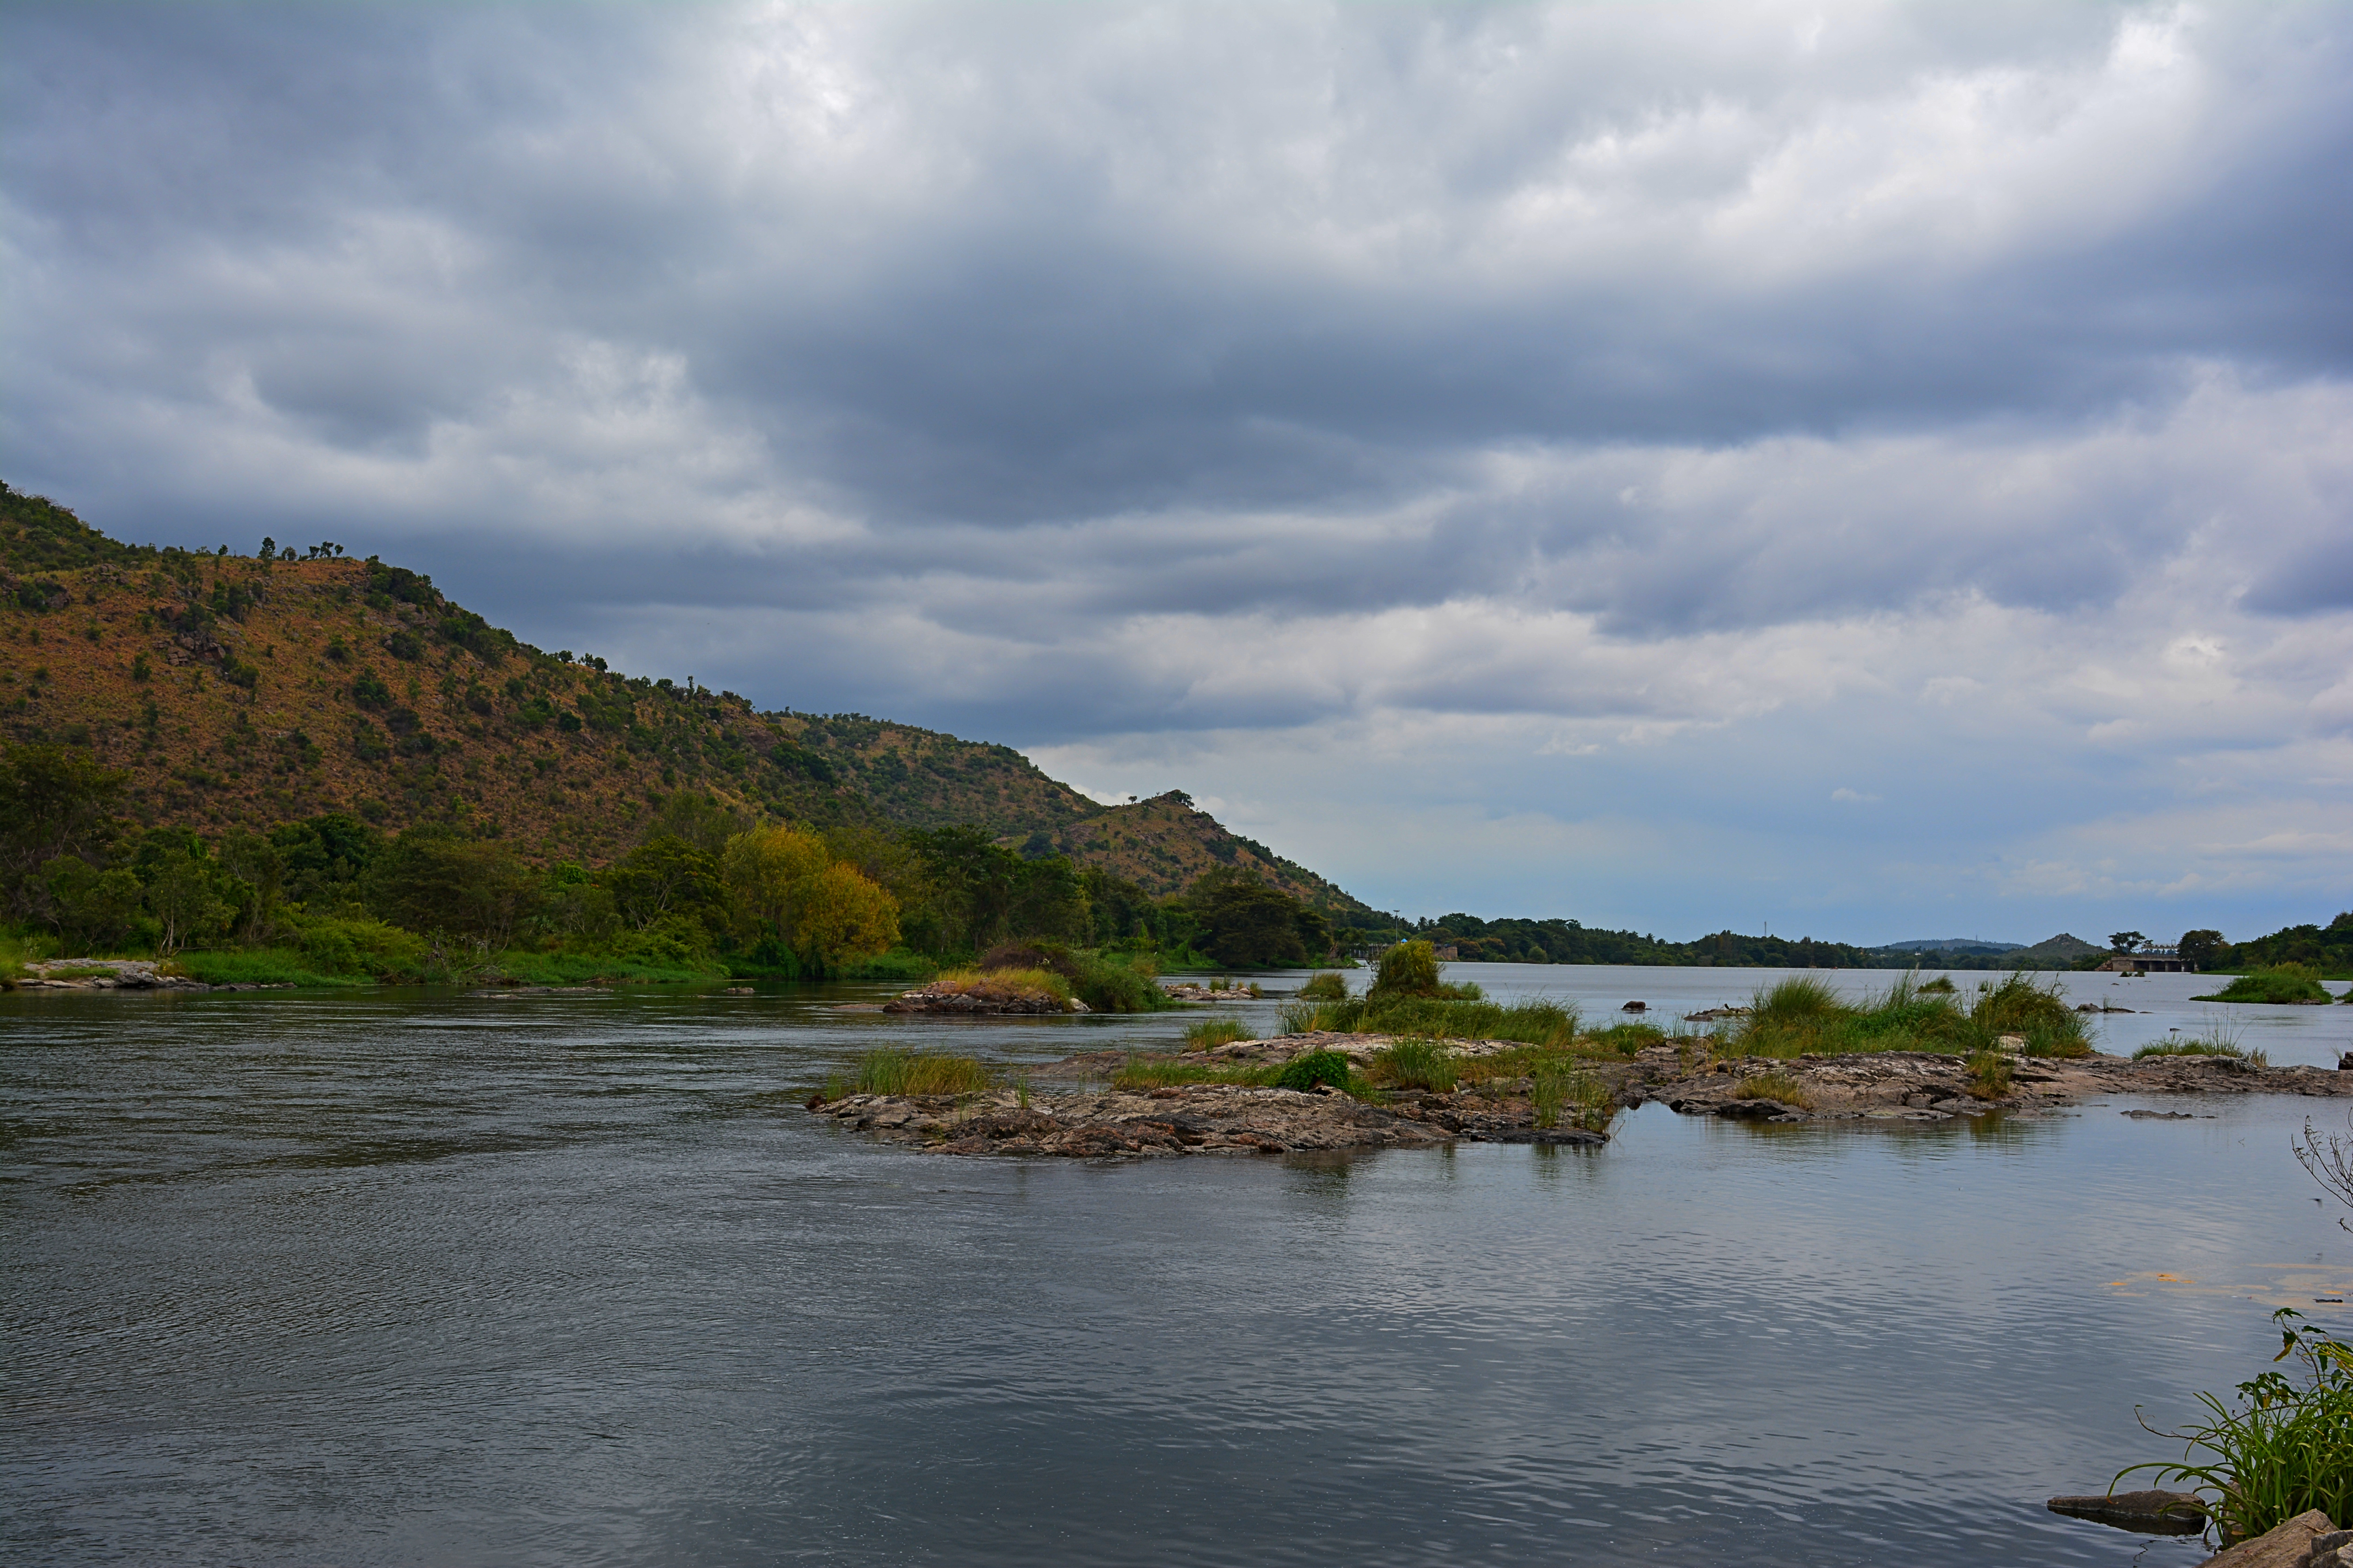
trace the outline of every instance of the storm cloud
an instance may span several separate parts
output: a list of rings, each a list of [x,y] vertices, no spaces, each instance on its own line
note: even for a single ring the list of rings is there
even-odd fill
[[[1,471],[123,535],[199,544],[327,537],[412,563],[524,636],[805,710],[876,711],[1014,744],[1100,792],[1191,787],[1242,826],[1387,905],[1552,913],[1682,931],[1728,922],[1874,941],[1950,923],[2030,941],[2063,925],[2278,924],[2352,903],[2353,671],[2353,18],[2338,7],[1694,5],[1672,6],[14,6],[0,15]]]

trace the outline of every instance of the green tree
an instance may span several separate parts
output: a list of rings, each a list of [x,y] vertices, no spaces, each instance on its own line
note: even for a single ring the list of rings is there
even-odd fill
[[[373,903],[393,922],[420,933],[439,931],[464,938],[491,952],[508,946],[516,930],[534,913],[542,879],[508,847],[494,842],[463,840],[444,833],[415,828],[400,836],[377,860],[371,876]]]
[[[1200,947],[1221,963],[1258,966],[1304,963],[1309,955],[1299,927],[1303,907],[1298,900],[1249,874],[1221,868],[1203,875],[1187,892],[1187,900],[1201,925]]]
[[[144,886],[145,902],[159,925],[158,950],[167,956],[190,942],[217,933],[226,927],[235,911],[222,887],[226,879],[200,840],[160,849],[145,859],[139,872]]]
[[[2127,954],[2137,952],[2147,942],[2147,937],[2143,933],[2134,931],[2112,933],[2109,939],[2112,951],[2118,954]]]
[[[891,895],[853,866],[837,861],[812,877],[801,898],[790,942],[796,956],[807,968],[820,975],[836,972],[843,963],[887,952],[899,937],[896,905]]]
[[[235,879],[240,891],[236,917],[242,937],[248,942],[261,942],[270,934],[283,893],[286,876],[286,858],[268,837],[242,831],[233,831],[224,836],[218,858],[222,868]]]
[[[10,748],[0,759],[0,889],[16,919],[35,918],[47,895],[46,882],[37,874],[61,855],[99,861],[115,836],[114,809],[128,775],[99,765],[89,755],[58,745],[28,745]]]
[[[2223,944],[2222,935],[2218,930],[2201,929],[2184,931],[2177,945],[2177,953],[2183,963],[2193,969],[2202,970],[2210,967]]]
[[[52,861],[43,874],[54,921],[62,936],[84,951],[103,952],[120,945],[138,915],[142,889],[137,876],[125,867],[101,870],[79,857],[64,856]]]
[[[651,838],[606,870],[600,880],[611,893],[619,917],[634,929],[644,930],[670,916],[724,918],[723,886],[714,857],[681,837],[665,834]]]

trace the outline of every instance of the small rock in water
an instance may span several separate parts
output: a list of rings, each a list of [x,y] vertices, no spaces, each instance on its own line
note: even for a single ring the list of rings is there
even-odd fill
[[[1641,1013],[1649,1011],[1647,1003],[1640,1000],[1634,1000],[1624,1004],[1621,1011],[1630,1013]]]
[[[2204,1530],[2207,1517],[2203,1504],[2195,1494],[2152,1489],[2126,1493],[2053,1497],[2046,1505],[2053,1512],[2146,1533],[2163,1534],[2191,1534]]]
[[[2165,1111],[2142,1109],[2126,1110],[2120,1113],[2127,1118],[2138,1120],[2193,1120],[2192,1113],[2179,1111]]]
[[[2348,1051],[2340,1055],[2337,1070],[2342,1071],[2353,1071],[2353,1051]]]

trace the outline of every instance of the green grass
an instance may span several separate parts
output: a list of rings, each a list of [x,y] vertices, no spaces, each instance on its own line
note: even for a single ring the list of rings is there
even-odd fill
[[[2182,1461],[2135,1465],[2118,1474],[2111,1489],[2139,1471],[2155,1471],[2155,1483],[2191,1481],[2229,1542],[2253,1538],[2306,1511],[2317,1510],[2340,1526],[2353,1510],[2353,1347],[2314,1327],[2301,1325],[2300,1314],[2285,1308],[2273,1314],[2284,1341],[2275,1362],[2295,1359],[2302,1376],[2270,1371],[2238,1385],[2235,1405],[2201,1392],[2197,1397],[2210,1417],[2176,1431],[2148,1431],[2186,1444]]]
[[[934,992],[970,994],[996,1001],[1050,999],[1065,1010],[1073,997],[1071,984],[1063,975],[1048,969],[1005,969],[985,972],[965,969],[943,972],[926,988]]]
[[[1999,1050],[1986,1049],[1969,1055],[1967,1064],[1967,1088],[1973,1098],[1986,1100],[1998,1100],[2009,1094],[2012,1086],[2012,1060]]]
[[[886,1048],[869,1053],[860,1059],[854,1078],[828,1083],[825,1098],[834,1100],[853,1093],[913,1097],[969,1094],[987,1090],[993,1081],[988,1068],[977,1059],[967,1057],[913,1052]]]
[[[2136,1049],[2133,1059],[2141,1059],[2189,1057],[2218,1057],[2237,1059],[2257,1068],[2268,1068],[2270,1064],[2265,1052],[2242,1047],[2235,1034],[2217,1024],[2200,1036],[2154,1042]]]
[[[1451,1092],[1460,1079],[1460,1064],[1452,1053],[1436,1040],[1422,1038],[1402,1039],[1375,1056],[1371,1072],[1377,1080],[1397,1088]]]
[[[1590,1073],[1556,1059],[1530,1074],[1530,1100],[1534,1121],[1539,1128],[1556,1129],[1566,1117],[1571,1126],[1587,1131],[1606,1132],[1617,1109],[1614,1093]]]
[[[2008,1033],[2024,1037],[2026,1054],[2040,1057],[2081,1057],[2092,1051],[2081,1020],[2051,984],[2017,972],[1980,985],[1976,1002],[1965,1012],[1953,995],[1917,988],[1907,974],[1881,994],[1849,1003],[1826,984],[1810,976],[1793,976],[1755,994],[1747,1016],[1722,1036],[1723,1055],[1789,1058],[1806,1055],[1910,1051],[1967,1057],[1995,1048],[2000,1037]]]
[[[1274,1087],[1303,1091],[1326,1084],[1344,1089],[1349,1086],[1354,1068],[1350,1059],[1343,1053],[1327,1049],[1301,1053],[1281,1068],[1273,1080]]]
[[[1184,1033],[1186,1051],[1206,1051],[1219,1046],[1253,1038],[1253,1032],[1238,1020],[1230,1018],[1217,1018],[1201,1021],[1188,1026]]]
[[[2205,1001],[2276,1005],[2327,1003],[2335,1000],[2320,983],[2318,972],[2303,963],[2292,962],[2235,977],[2219,993],[2192,999]]]
[[[280,948],[222,951],[183,951],[170,962],[174,970],[203,984],[216,985],[237,984],[284,984],[310,987],[352,987],[375,984],[373,975],[320,973],[307,954],[297,949]]]
[[[1154,962],[1149,954],[1123,954],[1081,950],[1069,954],[1072,961],[1071,988],[1077,997],[1096,1012],[1137,1013],[1173,1009],[1185,1005],[1173,998],[1156,983]]]
[[[26,958],[22,945],[13,937],[0,936],[0,990],[16,989],[25,976]]]
[[[1646,1023],[1620,1023],[1583,1037],[1579,1043],[1597,1051],[1631,1058],[1646,1047],[1667,1042],[1671,1037],[1667,1031],[1656,1025]]]
[[[1565,1047],[1576,1039],[1579,1019],[1576,1008],[1541,998],[1525,998],[1511,1003],[1399,995],[1379,995],[1333,1002],[1293,1001],[1280,1015],[1285,1033],[1364,1033],[1461,1039],[1493,1039]]]

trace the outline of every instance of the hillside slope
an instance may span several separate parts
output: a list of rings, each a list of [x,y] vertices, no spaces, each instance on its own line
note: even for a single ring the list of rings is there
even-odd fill
[[[744,697],[634,676],[533,647],[450,602],[423,575],[322,546],[260,558],[126,544],[90,528],[69,510],[0,485],[0,735],[80,745],[130,775],[130,806],[142,823],[256,829],[327,811],[348,811],[392,830],[432,820],[508,839],[532,858],[604,861],[635,844],[654,802],[680,787],[704,790],[747,816],[919,828],[973,824],[1032,857],[1061,851],[1168,896],[1213,866],[1242,866],[1335,914],[1364,908],[1329,882],[1229,832],[1180,795],[1108,807],[1050,778],[1014,750],[857,715],[758,711]]]

